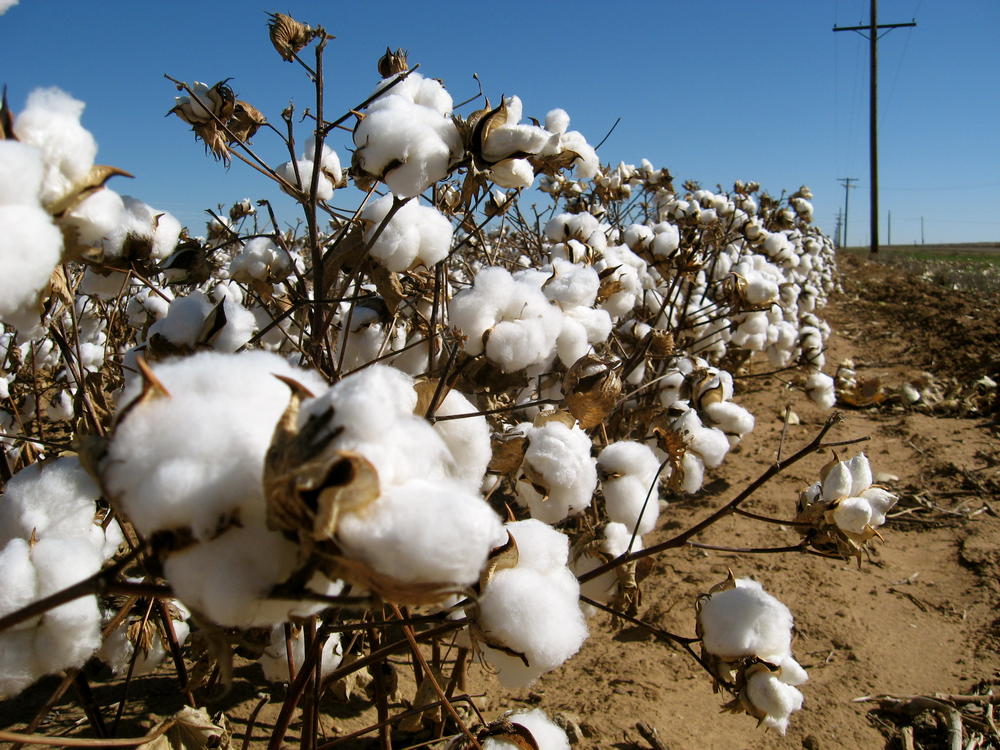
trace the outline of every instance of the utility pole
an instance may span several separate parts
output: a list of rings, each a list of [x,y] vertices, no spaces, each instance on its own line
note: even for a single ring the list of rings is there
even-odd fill
[[[877,20],[877,0],[870,0],[870,24],[847,27],[833,26],[833,32],[854,31],[869,40],[870,56],[870,165],[871,185],[871,206],[870,211],[871,231],[871,254],[877,254],[879,246],[878,235],[878,175],[877,134],[877,43],[880,37],[878,29],[887,29],[886,33],[895,28],[916,26],[916,22],[878,25]]]
[[[856,187],[853,183],[857,182],[858,178],[850,177],[838,178],[845,189],[845,199],[843,215],[843,223],[842,227],[843,235],[841,243],[841,247],[847,247],[848,231],[848,217],[849,195],[849,189]]]
[[[887,232],[887,245],[890,246],[892,245],[891,233],[892,231],[891,210],[888,211]]]
[[[834,244],[836,249],[840,249],[844,247],[841,238],[843,215],[843,213],[839,208],[835,217]]]
[[[924,218],[922,215],[920,219],[921,233],[921,245],[925,244],[924,229]]]

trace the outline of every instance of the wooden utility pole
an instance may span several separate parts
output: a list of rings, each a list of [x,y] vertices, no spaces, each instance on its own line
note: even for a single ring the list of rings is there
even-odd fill
[[[870,24],[847,27],[833,26],[833,32],[854,31],[869,40],[870,56],[870,165],[871,185],[871,205],[870,209],[871,223],[871,254],[877,254],[879,246],[878,233],[878,174],[877,137],[877,43],[880,37],[878,30],[887,29],[886,33],[895,28],[916,26],[916,22],[878,25],[877,20],[877,0],[870,0]]]
[[[849,177],[838,178],[845,189],[845,199],[843,215],[843,234],[841,242],[842,247],[848,247],[848,220],[849,194],[849,190],[854,187],[853,183],[859,178]]]

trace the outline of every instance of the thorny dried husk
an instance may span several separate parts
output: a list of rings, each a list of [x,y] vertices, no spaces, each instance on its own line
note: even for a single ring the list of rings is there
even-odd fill
[[[593,355],[585,355],[572,365],[566,373],[563,383],[563,390],[569,411],[578,421],[582,429],[589,429],[601,423],[616,405],[622,389],[622,381],[615,367]]]
[[[291,61],[299,51],[309,44],[315,38],[323,33],[322,29],[315,29],[283,13],[272,13],[268,15],[269,21],[268,27],[270,40],[275,49],[285,61]]]
[[[387,45],[385,53],[379,60],[377,64],[377,68],[380,76],[384,79],[409,70],[409,66],[407,60],[407,51],[398,47],[394,52]]]

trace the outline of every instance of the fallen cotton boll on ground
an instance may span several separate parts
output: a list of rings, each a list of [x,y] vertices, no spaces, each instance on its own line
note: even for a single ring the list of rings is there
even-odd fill
[[[277,683],[290,683],[288,651],[286,637],[285,625],[280,624],[272,627],[270,642],[258,660],[263,670],[266,680]],[[341,663],[343,656],[343,650],[340,633],[332,633],[323,643],[321,658],[321,680],[333,672]],[[305,630],[298,626],[292,625],[291,656],[294,669],[298,670],[303,663],[305,656]]]

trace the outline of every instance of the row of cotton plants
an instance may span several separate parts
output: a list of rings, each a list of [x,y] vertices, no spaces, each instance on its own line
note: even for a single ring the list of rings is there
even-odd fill
[[[104,183],[122,171],[96,165],[97,141],[79,122],[84,105],[58,89],[37,89],[17,116],[4,109],[0,162],[0,295],[5,493],[0,503],[3,576],[0,587],[0,695],[13,696],[47,673],[79,674],[96,653],[119,675],[147,672],[169,653],[182,671],[189,633],[214,645],[197,651],[226,679],[234,647],[254,631],[266,679],[294,682],[300,668],[325,684],[361,671],[389,637],[358,637],[352,624],[420,611],[420,627],[439,626],[463,656],[450,668],[417,657],[417,640],[396,647],[433,686],[432,700],[447,704],[473,655],[507,687],[528,686],[578,653],[605,607],[633,618],[639,611],[637,560],[665,549],[661,527],[671,497],[697,492],[754,427],[754,415],[739,404],[738,378],[752,372],[788,370],[811,400],[832,407],[834,381],[822,372],[828,327],[818,314],[835,284],[832,245],[814,226],[807,187],[780,201],[743,182],[729,191],[674,187],[669,171],[648,164],[606,167],[560,108],[530,119],[517,95],[457,108],[442,82],[409,69],[404,52],[386,50],[372,95],[336,123],[318,123],[287,160],[267,165],[250,144],[266,117],[223,82],[183,84],[172,111],[218,158],[250,161],[302,205],[304,231],[280,230],[268,203],[242,199],[211,217],[202,233]],[[691,626],[713,681],[731,692],[736,707],[784,733],[806,675],[791,656],[792,614],[751,579],[738,579],[691,603]],[[794,507],[805,548],[859,558],[895,497],[875,486],[865,456],[830,466]],[[538,711],[501,716],[477,728],[452,722],[456,746],[521,747],[526,732],[538,748],[568,747],[565,733]],[[318,79],[299,54],[309,47],[321,66],[326,33],[276,13],[269,26],[273,46]],[[42,613],[22,609],[85,578],[94,585]],[[547,192],[553,203],[537,225],[524,219],[525,188]],[[340,122],[353,123],[351,156],[330,145]]]

